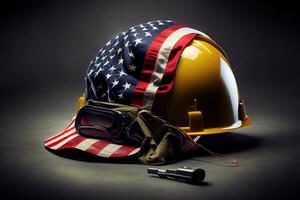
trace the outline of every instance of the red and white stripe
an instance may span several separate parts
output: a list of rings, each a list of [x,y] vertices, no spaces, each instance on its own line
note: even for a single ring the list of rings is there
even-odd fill
[[[180,25],[174,25],[164,30],[156,36],[154,40],[149,47],[146,54],[142,71],[141,77],[135,88],[133,98],[131,104],[141,106],[146,106],[150,110],[152,109],[154,100],[157,93],[164,93],[169,91],[172,87],[173,81],[169,81],[174,78],[167,78],[174,75],[181,54],[185,47],[198,35],[205,37],[209,37],[201,32],[197,30],[187,27]],[[161,86],[162,90],[159,90]]]
[[[81,150],[94,155],[102,157],[115,158],[127,157],[135,154],[139,151],[139,147],[123,145],[115,144],[109,141],[105,140],[86,138],[80,135],[76,130],[74,124],[75,119],[73,118],[72,122],[69,124],[65,130],[45,140],[44,145],[46,147],[53,150],[70,149],[70,148],[75,149]]]

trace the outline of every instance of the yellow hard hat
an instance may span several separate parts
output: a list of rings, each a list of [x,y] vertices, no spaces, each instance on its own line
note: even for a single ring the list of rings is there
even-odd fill
[[[143,127],[143,135],[149,135],[149,123],[153,132],[161,133],[164,128],[172,128],[168,121],[190,135],[214,134],[228,131],[248,125],[250,120],[246,113],[244,104],[239,95],[236,81],[229,63],[226,53],[208,36],[200,31],[170,20],[156,20],[134,26],[123,32],[118,34],[105,44],[96,54],[90,63],[85,76],[85,93],[78,100],[77,108],[78,114],[72,121],[65,130],[47,139],[44,144],[48,148],[53,150],[76,149],[103,157],[118,158],[131,156],[139,152],[141,147],[134,143],[118,144],[130,138],[136,142],[142,140],[143,136],[132,137],[131,130],[133,134]],[[143,109],[150,111],[166,120],[160,120]],[[130,116],[122,112],[123,109],[131,112]],[[133,120],[137,113],[138,125]],[[141,117],[140,113],[150,114]]]
[[[246,114],[244,102],[239,95],[237,84],[226,54],[214,41],[207,37],[197,37],[184,49],[176,69],[176,73],[172,90],[163,97],[165,104],[165,110],[154,110],[154,112],[164,117],[173,124],[177,126],[189,135],[200,135],[221,133],[226,132],[249,125],[251,120]]]

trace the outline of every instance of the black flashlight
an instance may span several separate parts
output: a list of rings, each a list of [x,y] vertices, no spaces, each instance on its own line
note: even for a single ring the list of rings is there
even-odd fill
[[[186,167],[179,167],[181,168],[173,169],[164,169],[166,170],[155,168],[148,168],[147,173],[151,176],[169,179],[173,180],[186,182],[194,184],[197,184],[202,183],[205,177],[205,172],[204,170],[200,168],[194,169]]]

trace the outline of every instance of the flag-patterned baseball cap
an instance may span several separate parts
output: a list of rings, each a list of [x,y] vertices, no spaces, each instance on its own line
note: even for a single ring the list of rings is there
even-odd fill
[[[200,35],[204,37],[209,37],[201,32],[192,28],[177,23],[169,20],[157,20],[131,27],[128,30],[118,34],[109,41],[99,50],[94,58],[90,63],[85,78],[85,94],[87,99],[138,106],[147,106],[148,110],[159,109],[160,105],[159,100],[163,95],[172,89],[177,64],[184,49],[194,38]],[[118,158],[135,155],[141,147],[115,144],[110,141],[90,138],[86,138],[78,133],[75,128],[73,119],[68,127],[60,133],[49,138],[44,143],[45,147],[53,150],[70,149],[77,149],[102,157]]]

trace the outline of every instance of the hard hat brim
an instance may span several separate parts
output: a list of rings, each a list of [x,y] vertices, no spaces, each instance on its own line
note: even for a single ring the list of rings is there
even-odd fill
[[[61,132],[49,138],[44,141],[44,146],[48,149],[55,151],[59,151],[65,149],[74,149],[86,152],[87,153],[92,154],[99,157],[114,158],[122,158],[132,156],[139,152],[140,147],[127,145],[115,144],[113,142],[106,140],[96,139],[85,137],[77,132],[75,128],[75,116],[69,125]]]
[[[201,131],[190,131],[189,127],[178,127],[183,131],[187,134],[187,135],[192,136],[204,135],[217,134],[223,133],[230,132],[237,129],[250,125],[252,121],[250,117],[247,117],[246,119],[242,121],[238,121],[238,122],[230,126],[224,127],[210,128],[204,129]]]

